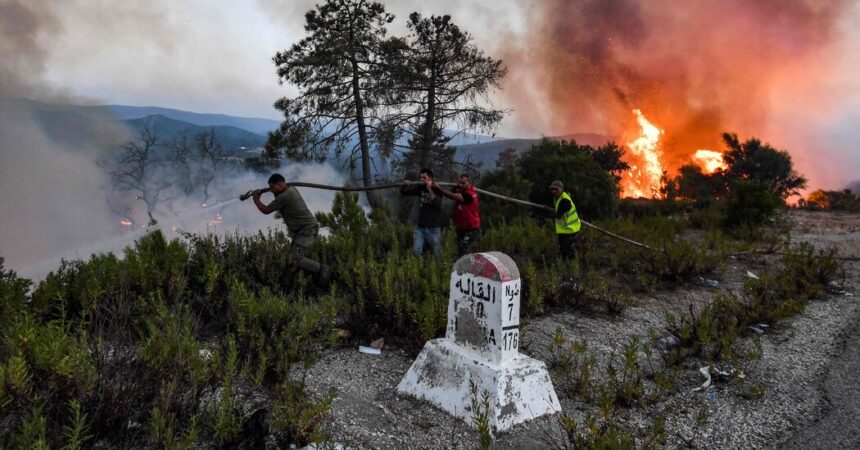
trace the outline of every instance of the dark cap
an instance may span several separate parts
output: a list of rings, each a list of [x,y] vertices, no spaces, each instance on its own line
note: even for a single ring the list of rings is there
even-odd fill
[[[562,182],[563,181],[557,180],[553,181],[552,182],[549,186],[550,189],[557,188],[561,189],[562,191],[564,188],[564,186]]]

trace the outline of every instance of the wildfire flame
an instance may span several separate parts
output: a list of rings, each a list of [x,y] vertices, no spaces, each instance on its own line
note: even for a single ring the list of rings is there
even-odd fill
[[[705,172],[710,174],[715,172],[718,170],[726,170],[727,166],[723,159],[722,152],[703,149],[698,149],[693,157],[694,162],[702,168]]]
[[[216,213],[216,214],[214,219],[209,221],[208,224],[208,226],[213,226],[221,223],[223,219],[223,218],[220,213]]]
[[[628,173],[628,177],[624,183],[622,195],[626,197],[650,197],[659,195],[660,182],[663,172],[663,168],[659,147],[660,135],[665,132],[658,128],[647,119],[639,109],[634,109],[633,112],[636,116],[637,122],[640,128],[638,135],[635,139],[627,144],[635,161],[640,162],[644,167],[640,168],[638,164],[629,163],[631,167]]]

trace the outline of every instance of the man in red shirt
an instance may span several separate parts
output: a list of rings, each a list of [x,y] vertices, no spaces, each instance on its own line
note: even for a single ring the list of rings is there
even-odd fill
[[[434,182],[433,187],[438,189],[445,197],[454,200],[455,204],[452,213],[452,220],[455,226],[458,243],[458,252],[460,256],[471,253],[471,246],[481,238],[478,194],[468,174],[464,174],[459,177],[457,185],[452,190],[448,190]]]

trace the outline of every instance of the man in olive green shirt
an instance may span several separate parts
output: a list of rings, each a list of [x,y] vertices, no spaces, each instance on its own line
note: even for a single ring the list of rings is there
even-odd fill
[[[320,283],[328,283],[330,276],[329,267],[305,256],[306,251],[313,243],[319,232],[319,225],[314,216],[310,211],[298,190],[294,187],[288,185],[281,174],[273,174],[268,181],[271,192],[275,195],[275,199],[267,205],[262,203],[260,199],[262,193],[259,189],[252,192],[254,202],[259,211],[267,215],[278,210],[288,229],[288,234],[292,237],[291,251],[297,266],[301,269],[316,274]]]

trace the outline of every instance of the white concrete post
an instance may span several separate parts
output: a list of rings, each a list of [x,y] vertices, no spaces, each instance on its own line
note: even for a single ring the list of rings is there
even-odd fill
[[[507,255],[497,252],[465,255],[455,263],[451,277],[446,337],[429,341],[398,386],[398,391],[430,402],[471,424],[472,420],[470,382],[475,383],[480,391],[488,391],[491,401],[489,413],[490,425],[499,432],[539,416],[560,412],[560,406],[544,364],[519,353],[519,321],[521,280],[516,265]]]

